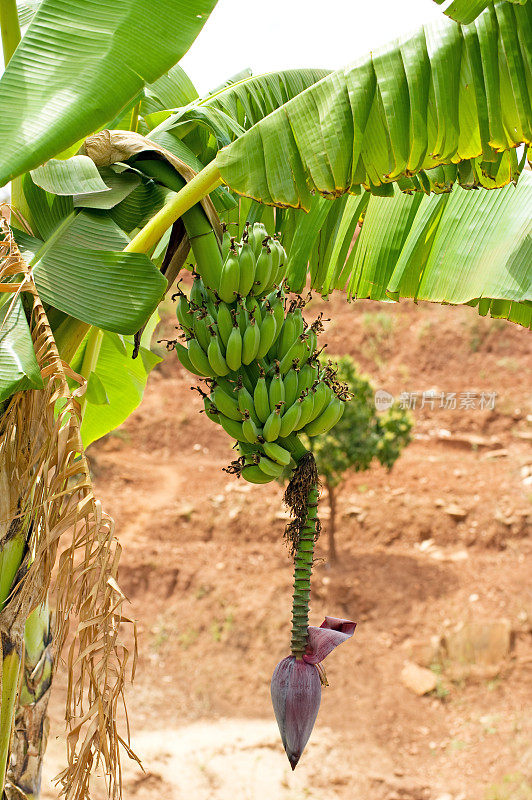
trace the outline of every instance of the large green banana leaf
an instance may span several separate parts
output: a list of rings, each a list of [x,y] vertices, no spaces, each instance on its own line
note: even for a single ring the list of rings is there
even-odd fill
[[[87,403],[84,411],[81,432],[84,446],[88,447],[92,442],[108,433],[122,423],[141,402],[149,373],[162,359],[145,346],[140,347],[138,358],[132,360],[133,344],[132,337],[121,337],[114,333],[104,332],[98,360],[94,371],[89,378],[96,376],[99,385],[105,393],[107,402],[103,404]],[[85,347],[84,343],[79,349],[72,364],[74,371],[81,371]],[[146,346],[154,327],[142,338]]]
[[[447,6],[444,13],[458,22],[463,23],[470,23],[487,7],[491,4],[492,0],[453,0]],[[508,2],[516,3],[522,5],[526,4],[527,0],[508,0]],[[449,1],[447,0],[435,0],[433,1],[441,5]]]
[[[32,267],[34,280],[42,300],[57,309],[78,319],[101,328],[123,334],[132,334],[139,330],[153,312],[166,289],[166,280],[146,255],[122,252],[129,240],[125,233],[106,213],[75,208],[72,197],[51,195],[34,184],[29,175],[25,175],[23,184],[25,197],[31,213],[35,237],[15,228],[14,233],[24,258]]]
[[[438,24],[423,27],[417,34],[372,54],[348,68],[332,73],[276,110],[218,153],[217,162],[224,182],[234,191],[268,204],[310,208],[314,192],[329,197],[358,192],[362,186],[377,194],[390,193],[392,181],[409,182],[418,173],[420,189],[446,190],[453,179],[466,186],[503,186],[518,175],[515,146],[532,141],[532,4],[514,5],[503,0],[487,8],[472,25],[462,26],[444,18]],[[443,178],[431,181],[432,168],[439,165]]]
[[[304,68],[280,71],[253,76],[248,75],[235,82],[231,81],[205,97],[191,102],[185,107],[179,109],[166,104],[165,109],[151,115],[150,122],[159,125],[152,133],[156,134],[163,130],[172,131],[181,139],[197,125],[201,125],[214,134],[218,142],[223,146],[278,108],[330,73],[331,70]]]
[[[396,191],[392,198],[373,197],[367,194],[331,201],[315,197],[310,213],[303,216],[290,247],[287,281],[294,290],[302,291],[310,263],[311,286],[326,295],[335,288],[346,290],[348,298],[397,299],[405,297],[444,303],[477,305],[480,313],[509,319],[530,328],[532,321],[532,173],[524,171],[516,186],[510,185],[499,190],[470,192],[457,187],[453,192],[429,197],[418,194],[408,195]],[[320,247],[324,256],[319,258]]]
[[[99,0],[43,0],[27,31],[0,80],[0,105],[3,110],[0,120],[0,185],[37,166],[104,125],[142,89],[145,83],[152,83],[179,61],[199,33],[217,0],[113,0],[104,4]]]

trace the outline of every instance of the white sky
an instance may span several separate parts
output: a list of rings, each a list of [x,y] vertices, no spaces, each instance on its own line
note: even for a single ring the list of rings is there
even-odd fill
[[[267,4],[255,0],[220,0],[198,38],[180,63],[196,85],[200,95],[217,86],[227,78],[249,66],[254,74],[296,67],[322,67],[337,69],[398,36],[417,29],[423,24],[442,17],[442,7],[431,0],[332,0],[268,0]]]

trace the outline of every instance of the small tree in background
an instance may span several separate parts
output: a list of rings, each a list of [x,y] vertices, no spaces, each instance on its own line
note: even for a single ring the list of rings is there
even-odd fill
[[[408,413],[395,404],[383,414],[377,414],[374,402],[374,389],[368,379],[360,375],[352,358],[346,356],[334,359],[338,364],[338,380],[346,384],[353,398],[346,406],[342,418],[328,433],[312,438],[311,443],[319,473],[327,489],[330,508],[330,516],[328,528],[329,560],[332,564],[337,559],[335,543],[337,504],[337,488],[345,479],[345,474],[352,469],[357,472],[367,470],[375,459],[390,470],[404,448],[411,440],[412,419]]]

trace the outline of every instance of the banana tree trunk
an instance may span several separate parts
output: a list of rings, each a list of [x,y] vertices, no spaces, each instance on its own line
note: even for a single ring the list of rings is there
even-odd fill
[[[42,764],[46,748],[49,725],[47,710],[52,684],[53,664],[51,618],[48,606],[46,602],[34,610],[27,619],[25,629],[25,655],[17,710],[15,716],[11,755],[4,790],[5,800],[37,800],[40,795]]]

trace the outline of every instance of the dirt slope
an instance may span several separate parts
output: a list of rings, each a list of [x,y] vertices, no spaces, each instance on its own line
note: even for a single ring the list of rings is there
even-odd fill
[[[311,608],[314,625],[327,613],[359,620],[355,637],[326,660],[329,681],[311,743],[293,776],[278,739],[269,697],[269,681],[276,662],[288,653],[291,567],[283,541],[282,487],[245,485],[220,470],[232,458],[227,436],[198,413],[201,401],[172,353],[152,375],[143,405],[121,429],[89,449],[96,486],[105,507],[114,518],[124,550],[120,579],[139,624],[141,654],[136,684],[128,694],[134,741],[145,763],[146,774],[126,765],[125,798],[319,798],[323,800],[530,800],[532,796],[531,702],[532,616],[530,523],[532,510],[531,393],[532,362],[529,333],[507,323],[481,319],[471,310],[413,305],[345,304],[339,298],[328,304],[313,300],[309,314],[323,310],[334,319],[323,336],[330,354],[351,353],[376,386],[396,395],[418,393],[414,411],[416,438],[390,474],[378,467],[349,478],[340,493],[339,565],[331,569],[326,560],[325,536],[318,546]],[[431,664],[431,638],[445,636],[463,622],[491,623],[503,618],[512,630],[510,651],[495,666],[461,670],[447,664],[432,695],[418,697],[400,681],[405,659]],[[60,739],[51,738],[44,797],[55,797],[48,778],[61,765]],[[457,408],[444,409],[421,393],[456,394]],[[55,692],[53,731],[60,736],[61,696]],[[172,318],[162,323],[160,336],[172,336]],[[495,409],[479,407],[482,392],[486,403],[495,391]],[[323,502],[321,514],[326,526],[328,508]]]

